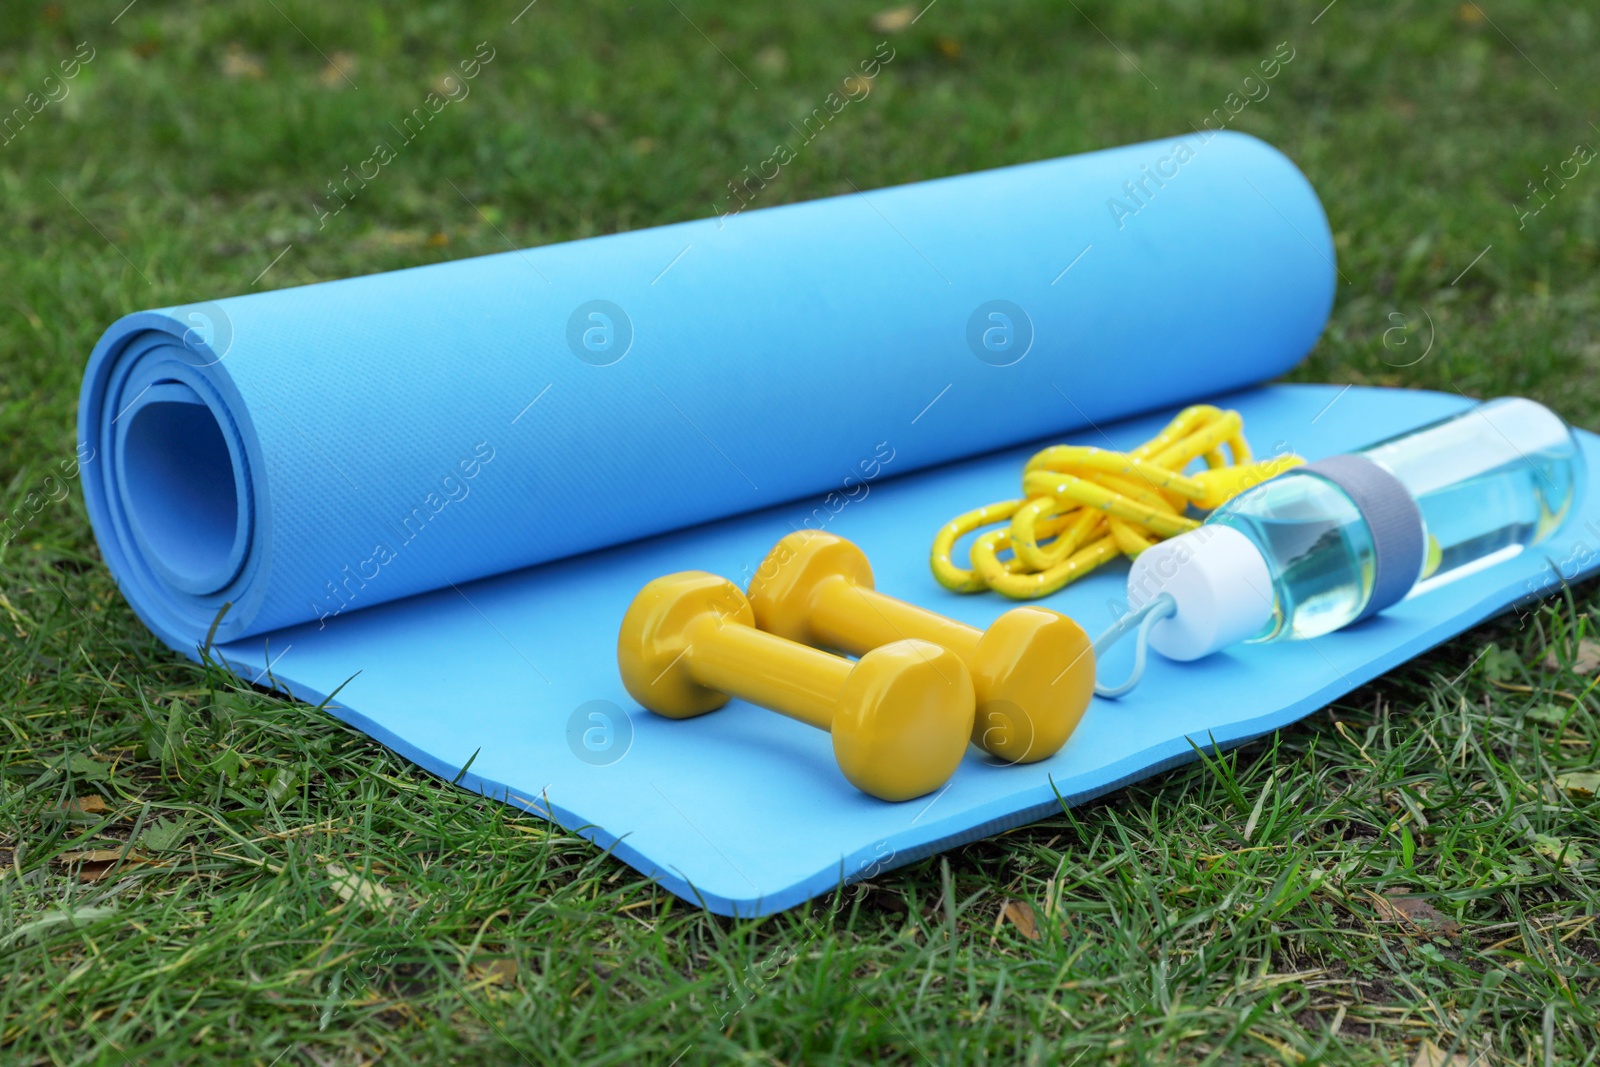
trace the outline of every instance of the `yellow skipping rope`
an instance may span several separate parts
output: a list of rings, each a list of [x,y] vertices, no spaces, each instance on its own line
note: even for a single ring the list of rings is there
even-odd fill
[[[1254,462],[1238,412],[1200,404],[1183,410],[1155,437],[1127,453],[1092,447],[1057,445],[1036,453],[1026,465],[1023,478],[1024,499],[1004,500],[964,513],[943,526],[934,539],[930,561],[934,576],[945,588],[966,594],[990,589],[1017,600],[1048,596],[1120,555],[1134,556],[1160,540],[1197,528],[1201,521],[1186,514],[1189,507],[1209,512],[1241,492],[1305,461],[1291,452]],[[1004,522],[1008,525],[976,536],[969,553],[972,569],[959,568],[950,558],[958,540],[979,528]],[[1188,476],[1183,470],[1197,458],[1204,458],[1206,469]]]

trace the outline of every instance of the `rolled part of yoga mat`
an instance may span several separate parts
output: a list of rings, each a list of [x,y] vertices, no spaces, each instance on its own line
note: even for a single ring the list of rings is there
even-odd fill
[[[1504,589],[1467,589],[1439,620],[1392,612],[1382,632],[1326,644],[1336,677],[1295,649],[1267,660],[1248,649],[1183,669],[1159,663],[1118,710],[1095,703],[1064,750],[1039,764],[995,768],[972,748],[948,786],[927,803],[887,804],[856,792],[836,770],[826,733],[737,703],[692,721],[665,721],[634,705],[616,675],[616,628],[637,589],[664,572],[704,568],[744,584],[776,539],[798,526],[824,526],[863,545],[884,591],[983,627],[1012,604],[940,590],[926,569],[930,536],[950,515],[1015,492],[1026,452],[996,452],[1047,437],[1125,447],[1153,432],[1152,420],[1115,421],[1254,385],[1289,369],[1310,350],[1328,319],[1335,278],[1331,232],[1312,188],[1285,156],[1254,138],[1226,132],[1181,138],[435,266],[133,314],[108,328],[89,360],[80,407],[85,498],[103,556],[136,614],[169,646],[194,658],[205,644],[246,678],[327,708],[440,777],[561,821],[681,896],[723,913],[762,914],[962,841],[1010,827],[1192,755],[1194,738],[1231,744],[1287,721],[1506,600]],[[1435,418],[1460,399],[1373,390],[1323,411],[1334,391],[1301,386],[1232,396],[1263,449],[1279,437],[1312,457]],[[1096,628],[1124,573],[1116,566],[1045,601]]]
[[[110,327],[92,354],[81,397],[81,436],[96,452],[83,478],[92,521],[107,562],[137,614],[172,647],[189,651],[229,603],[214,637],[220,643],[840,487],[897,425],[936,405],[947,433],[895,443],[895,474],[1265,380],[1293,366],[1317,339],[1332,304],[1334,255],[1326,219],[1306,178],[1278,151],[1246,135],[1194,136],[499,255],[130,315]]]

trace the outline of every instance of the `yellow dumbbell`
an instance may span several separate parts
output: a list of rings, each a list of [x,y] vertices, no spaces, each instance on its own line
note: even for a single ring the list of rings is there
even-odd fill
[[[648,583],[628,608],[618,639],[618,662],[626,690],[645,708],[669,718],[688,718],[716,710],[733,696],[831,732],[835,757],[846,778],[860,790],[886,800],[906,800],[935,790],[950,778],[963,756],[972,730],[975,700],[970,671],[956,654],[926,641],[906,640],[883,644],[854,662],[756,629],[751,605],[735,584],[713,574],[692,571],[665,576]]]
[[[860,654],[905,637],[927,640],[954,652],[970,667],[978,703],[972,740],[995,756],[1012,763],[1033,762],[1057,753],[1078,724],[1092,696],[1095,677],[1092,647],[1083,629],[1069,617],[1034,606],[1009,610],[983,631],[875,591],[869,561],[854,543],[820,531],[804,530],[785,536],[769,554],[749,586],[749,596],[759,628],[799,642]]]

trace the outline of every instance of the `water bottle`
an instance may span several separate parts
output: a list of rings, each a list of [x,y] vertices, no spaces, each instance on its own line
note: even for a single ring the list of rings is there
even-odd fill
[[[1402,600],[1509,558],[1548,536],[1570,512],[1584,477],[1582,451],[1571,429],[1549,409],[1525,398],[1500,398],[1349,454],[1301,466],[1246,491],[1213,512],[1201,527],[1142,551],[1129,571],[1128,598],[1133,611],[1163,616],[1147,627],[1149,646],[1173,660],[1193,660],[1235,643],[1315,638],[1370,616]]]

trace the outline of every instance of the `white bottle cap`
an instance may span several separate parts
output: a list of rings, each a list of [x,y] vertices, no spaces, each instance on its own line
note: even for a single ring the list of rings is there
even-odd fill
[[[1149,645],[1169,659],[1189,662],[1260,633],[1272,617],[1274,602],[1272,579],[1265,559],[1250,538],[1229,526],[1207,525],[1156,544],[1140,553],[1133,562],[1128,579],[1128,600],[1135,610],[1165,592],[1176,601],[1176,613],[1152,625]]]

